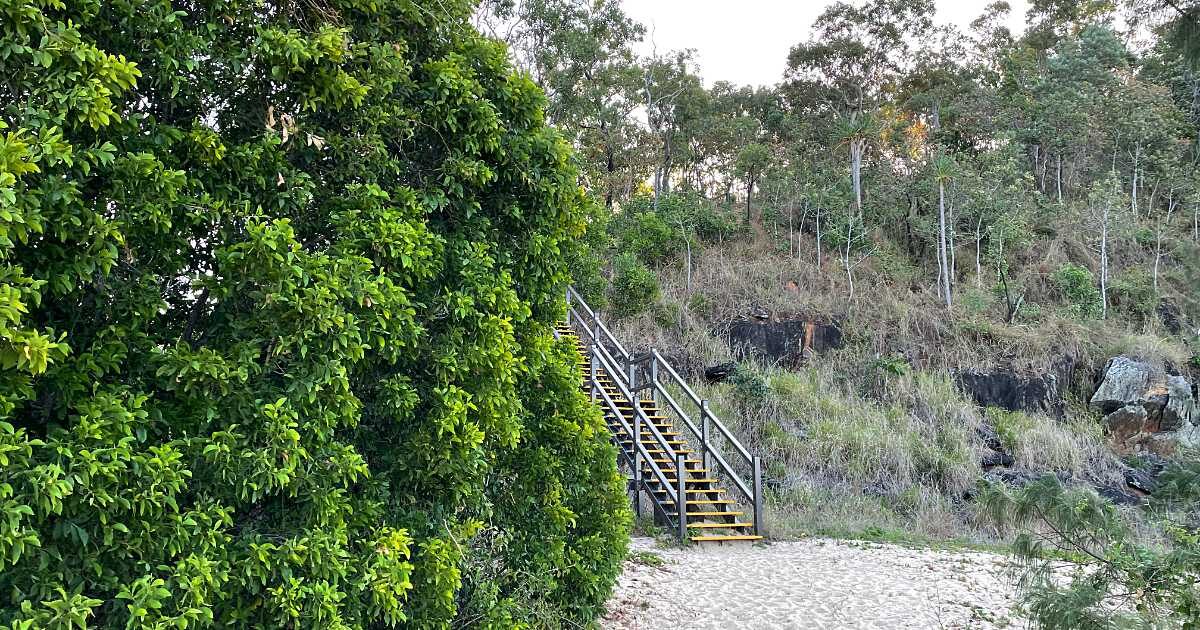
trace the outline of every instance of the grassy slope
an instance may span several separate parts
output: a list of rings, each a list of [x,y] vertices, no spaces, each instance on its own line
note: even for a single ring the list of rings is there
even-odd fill
[[[743,315],[756,303],[778,314],[839,321],[847,336],[847,347],[818,357],[797,371],[759,365],[725,384],[700,385],[700,396],[710,399],[719,416],[767,457],[767,477],[775,490],[768,514],[773,535],[786,537],[810,533],[907,540],[990,540],[993,534],[964,497],[983,474],[979,461],[985,447],[977,429],[986,425],[997,431],[1023,471],[1063,471],[1097,482],[1120,482],[1120,464],[1107,448],[1098,418],[1086,409],[1086,398],[1105,359],[1120,352],[1182,368],[1193,353],[1182,337],[1169,337],[1149,306],[1126,299],[1106,321],[1082,318],[1053,281],[1054,272],[1066,262],[1094,266],[1089,249],[1065,236],[1037,240],[1012,256],[1010,273],[1025,295],[1025,305],[1014,324],[1004,323],[1006,307],[994,291],[995,273],[974,277],[974,249],[960,243],[957,306],[947,314],[934,293],[935,271],[913,268],[877,235],[878,252],[855,269],[855,300],[847,300],[849,284],[836,252],[817,265],[814,239],[805,234],[789,240],[786,227],[768,226],[727,242],[709,244],[694,252],[690,291],[681,255],[656,265],[662,296],[650,311],[615,322],[617,335],[637,346],[662,348],[694,368],[733,360],[720,334],[722,325]],[[1068,417],[1062,422],[1040,415],[980,409],[958,392],[949,378],[950,369],[1004,367],[1033,373],[1050,369],[1068,356],[1079,366],[1068,393]],[[1162,283],[1163,293],[1194,312],[1198,295],[1189,287],[1200,259],[1195,245],[1182,238],[1174,242]],[[1128,271],[1149,268],[1148,252],[1133,241],[1115,256],[1116,278],[1135,277]],[[1076,234],[1068,221],[1053,225],[1057,234]]]

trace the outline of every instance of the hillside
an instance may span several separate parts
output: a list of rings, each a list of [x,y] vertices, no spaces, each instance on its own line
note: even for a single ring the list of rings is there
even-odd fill
[[[1070,239],[1048,239],[1013,253],[1007,282],[1024,296],[1020,312],[1008,322],[1007,305],[995,281],[965,276],[957,307],[947,310],[930,285],[922,286],[913,269],[898,269],[879,255],[865,260],[856,270],[855,298],[834,256],[817,263],[815,238],[794,224],[791,239],[785,227],[768,223],[692,244],[690,289],[686,252],[649,262],[650,275],[640,280],[651,288],[638,308],[631,307],[638,286],[618,264],[608,295],[610,310],[622,314],[613,332],[639,348],[656,347],[699,381],[728,372],[729,378],[700,386],[722,418],[734,420],[767,457],[769,479],[777,490],[773,533],[786,536],[813,532],[900,537],[988,539],[963,499],[984,476],[1060,473],[1120,497],[1139,494],[1123,480],[1143,447],[1116,443],[1105,431],[1102,415],[1088,406],[1110,357],[1126,356],[1195,380],[1195,333],[1167,296],[1151,306],[1127,303],[1121,317],[1087,318],[1063,288],[1061,269],[1086,269],[1088,258],[1072,259]],[[735,226],[733,212],[698,198],[678,198]],[[622,248],[622,224],[645,225],[636,208],[614,222],[614,249]],[[1192,298],[1177,293],[1174,299],[1190,304]]]

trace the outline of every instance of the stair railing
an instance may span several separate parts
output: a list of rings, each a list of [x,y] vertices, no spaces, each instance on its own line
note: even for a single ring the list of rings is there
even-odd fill
[[[700,398],[662,355],[655,348],[637,360],[644,365],[648,364],[648,374],[644,384],[638,379],[638,389],[651,389],[653,397],[664,401],[699,442],[704,468],[713,469],[712,464],[716,462],[720,474],[730,480],[734,486],[751,505],[753,510],[755,535],[762,535],[763,493],[761,457],[752,454],[711,410],[708,400]],[[751,484],[747,483],[723,455],[713,439],[718,436],[730,445],[752,475]],[[693,403],[700,418],[699,427],[667,388],[672,383]],[[663,373],[667,376],[667,383],[662,382]]]
[[[674,521],[682,539],[686,534],[686,508],[687,494],[684,480],[686,469],[676,468],[676,485],[669,482],[664,471],[649,452],[641,438],[642,431],[647,429],[653,438],[652,445],[656,445],[678,463],[682,463],[682,456],[675,454],[656,425],[651,421],[625,384],[619,372],[614,374],[615,367],[612,357],[601,344],[593,343],[591,347],[591,367],[590,384],[593,396],[607,407],[626,433],[632,437],[634,444],[632,457],[627,456],[618,443],[618,450],[634,475],[635,504],[640,510],[640,493],[644,490],[651,499],[651,503],[668,522]],[[616,403],[599,383],[598,376],[601,369],[609,373],[620,394],[630,401],[634,412],[632,426]],[[652,475],[666,491],[669,502],[676,506],[676,516],[674,520],[656,497],[650,483],[643,474],[643,464],[649,468]]]
[[[752,506],[755,535],[763,535],[763,489],[761,457],[751,454],[712,411],[707,400],[700,398],[656,349],[633,358],[573,287],[568,287],[566,294],[568,308],[567,323],[587,337],[588,345],[601,360],[624,396],[633,403],[636,419],[650,428],[655,440],[677,465],[678,496],[672,497],[677,504],[681,539],[686,535],[686,494],[683,463],[684,458],[667,445],[665,439],[641,409],[635,397],[648,388],[655,400],[663,399],[700,444],[703,467],[712,471],[714,461],[723,475]],[[747,483],[722,454],[713,439],[718,436],[731,446],[752,475],[751,483]],[[671,384],[677,386],[695,406],[700,419],[699,426],[666,388]],[[593,361],[593,389],[597,388],[595,381],[597,363]],[[640,431],[635,434],[635,451],[640,445]],[[620,419],[620,414],[609,400],[610,407]],[[647,374],[639,380],[639,366]],[[665,475],[660,475],[660,482],[667,486]],[[622,418],[623,428],[629,429],[629,423]],[[668,378],[664,385],[661,376],[665,373]],[[657,469],[652,457],[647,460]],[[609,347],[615,349],[616,357],[609,351]],[[640,476],[639,470],[635,475],[635,484]]]

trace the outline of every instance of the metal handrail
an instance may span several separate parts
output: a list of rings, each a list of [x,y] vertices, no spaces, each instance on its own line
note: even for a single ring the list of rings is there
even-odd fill
[[[628,364],[630,356],[627,350],[611,332],[595,312],[578,293],[573,287],[568,287],[566,295],[568,307],[573,304],[579,304],[585,311],[594,326],[604,333],[607,341],[617,349],[623,361]],[[589,327],[589,333],[591,333],[591,327]]]
[[[629,400],[636,415],[636,423],[648,428],[656,445],[676,463],[678,488],[668,488],[667,492],[676,505],[680,538],[686,537],[686,458],[676,452],[643,410],[633,394],[649,388],[655,401],[661,396],[699,442],[705,468],[710,468],[710,458],[716,462],[722,473],[753,506],[755,533],[762,532],[763,492],[761,458],[753,455],[709,408],[708,401],[700,398],[655,348],[633,358],[574,288],[569,286],[566,291],[568,324],[583,334],[592,350],[592,388],[599,391],[626,431],[634,437],[635,453],[642,456],[664,488],[670,486],[663,471],[649,454],[641,440],[640,431],[634,431],[596,380],[597,370],[603,367],[624,397]],[[710,425],[741,456],[751,469],[752,483],[748,484],[715,446],[710,438]],[[659,378],[660,368],[664,368],[670,378],[699,409],[700,417],[699,427],[666,388]],[[654,503],[669,521],[669,517],[638,469],[634,471],[635,483],[640,480]],[[648,384],[635,383],[637,367],[650,362]],[[612,354],[610,347],[616,349],[617,357]],[[632,468],[637,462],[630,462]]]
[[[657,350],[650,351],[660,367],[665,369],[672,378],[701,410],[701,413],[706,415],[711,420],[723,437],[731,443],[745,459],[750,464],[753,459],[752,455],[717,417],[708,409],[704,401],[700,398],[694,392]]]
[[[676,523],[681,533],[685,532],[687,515],[686,506],[687,496],[685,486],[680,480],[685,479],[686,469],[676,471],[677,488],[672,486],[661,467],[649,452],[641,438],[641,427],[636,426],[648,427],[654,441],[664,452],[673,455],[672,459],[678,460],[679,456],[670,449],[666,439],[631,396],[619,377],[614,375],[611,364],[606,356],[608,352],[599,344],[592,344],[592,359],[591,384],[594,391],[598,392],[606,404],[628,435],[632,436],[635,452],[643,458],[641,462],[634,461],[628,462],[634,474],[635,484],[640,483],[651,499],[651,503],[660,510],[667,521],[671,520],[669,514],[656,498],[653,490],[642,474],[640,465],[647,465],[653,475],[667,492],[669,499],[676,505]],[[629,401],[640,422],[635,422],[635,426],[630,426],[611,397],[599,385],[597,375],[600,369],[604,369],[612,378],[620,393]]]

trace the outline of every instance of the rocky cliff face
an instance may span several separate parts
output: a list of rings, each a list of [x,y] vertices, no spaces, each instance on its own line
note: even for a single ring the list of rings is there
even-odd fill
[[[1119,355],[1107,363],[1102,381],[1090,401],[1090,407],[1105,415],[1103,420],[1110,435],[1114,450],[1123,455],[1146,453],[1163,456],[1172,456],[1181,448],[1200,447],[1200,408],[1197,404],[1196,385],[1183,376],[1168,374],[1147,363]]]
[[[842,329],[834,322],[822,322],[800,316],[790,317],[779,317],[760,306],[751,307],[748,317],[729,323],[727,340],[733,353],[739,360],[754,359],[790,367],[800,365],[814,354],[843,347],[844,343]]]

